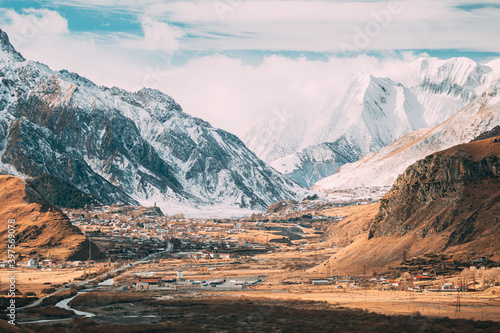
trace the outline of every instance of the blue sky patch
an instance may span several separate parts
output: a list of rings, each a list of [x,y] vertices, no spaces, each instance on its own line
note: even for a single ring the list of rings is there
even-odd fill
[[[472,3],[470,4],[465,4],[456,6],[456,8],[466,11],[471,11],[479,9],[488,8],[500,9],[500,4],[484,3]]]
[[[141,25],[136,15],[123,11],[104,11],[96,9],[85,8],[70,6],[59,6],[47,1],[18,1],[8,0],[1,3],[3,9],[12,9],[21,14],[26,8],[41,9],[46,9],[56,11],[63,17],[67,19],[69,30],[75,32],[90,32],[95,33],[104,32],[119,32],[140,35],[142,31]]]

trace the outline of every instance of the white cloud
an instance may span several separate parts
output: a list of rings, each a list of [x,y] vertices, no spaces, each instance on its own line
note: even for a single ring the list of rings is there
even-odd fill
[[[179,39],[184,36],[184,32],[180,29],[176,27],[168,25],[167,23],[157,21],[148,16],[143,16],[141,19],[141,24],[144,36],[139,38],[130,38],[122,41],[122,46],[129,48],[132,48],[144,50],[162,50],[171,53],[179,49]]]
[[[256,122],[270,113],[284,109],[289,115],[312,114],[320,111],[323,106],[341,93],[349,83],[353,74],[363,72],[383,77],[390,76],[396,80],[406,78],[411,70],[408,63],[416,57],[408,53],[402,59],[389,57],[384,59],[363,55],[356,58],[332,58],[328,61],[312,61],[302,58],[295,60],[279,56],[266,57],[261,65],[255,66],[246,65],[241,60],[220,56],[209,56],[192,60],[181,68],[158,72],[159,79],[153,86],[167,92],[181,104],[186,112],[211,122],[214,126],[223,128],[241,136]],[[301,116],[297,119],[305,119]]]
[[[141,87],[149,83],[145,78],[146,74],[152,71],[149,67],[151,62],[160,61],[149,53],[153,50],[165,51],[166,56],[159,59],[168,59],[170,53],[176,50],[178,46],[176,38],[182,33],[164,23],[157,22],[147,17],[143,17],[142,24],[144,31],[142,37],[121,33],[111,34],[104,36],[91,33],[77,33],[68,31],[68,21],[57,12],[43,9],[29,9],[20,13],[10,10],[6,11],[3,16],[5,22],[2,27],[8,34],[12,43],[25,58],[39,61],[48,65],[55,70],[66,69],[76,72],[89,78],[98,84],[110,86],[118,86],[129,89]]]
[[[61,35],[69,33],[67,21],[56,12],[44,9],[34,10],[36,9],[25,9],[22,15],[12,10],[7,10],[5,13],[5,17],[11,22],[5,28],[9,34],[12,43],[19,47],[27,44],[41,34],[46,35]]]
[[[106,10],[113,10],[113,5],[120,10],[127,8],[134,12],[142,9],[141,13],[153,18],[160,22],[168,20],[186,23],[185,33],[198,37],[194,40],[185,37],[180,44],[181,48],[195,50],[286,50],[324,52],[334,52],[343,51],[345,44],[354,45],[364,37],[359,35],[368,35],[369,42],[361,43],[363,47],[357,47],[363,50],[424,49],[462,49],[500,52],[500,36],[495,32],[499,29],[500,9],[486,8],[466,11],[457,9],[458,5],[471,3],[464,0],[451,1],[441,0],[361,1],[308,1],[207,0],[203,1],[149,1],[140,7],[137,1],[127,1],[120,6],[116,5],[117,1],[110,1]],[[482,4],[498,4],[498,1],[486,0]],[[72,1],[76,4],[82,1]]]
[[[364,55],[354,58],[332,58],[328,61],[313,61],[302,58],[295,60],[280,56],[266,57],[260,65],[251,66],[240,60],[221,55],[206,56],[193,59],[181,67],[173,68],[169,59],[175,50],[288,50],[323,52],[340,51],[345,43],[356,47],[356,29],[373,34],[361,49],[372,50],[455,48],[488,51],[500,51],[500,37],[496,34],[500,10],[460,11],[446,1],[404,1],[404,11],[393,10],[389,19],[383,10],[388,10],[387,2],[297,1],[218,1],[231,6],[221,18],[212,1],[176,2],[148,1],[141,8],[138,1],[108,1],[105,6],[98,1],[78,1],[74,0],[60,5],[72,4],[90,8],[134,12],[141,21],[143,33],[139,36],[121,33],[103,35],[69,32],[67,20],[56,12],[41,10],[27,10],[21,13],[7,11],[4,16],[8,21],[1,27],[10,35],[14,45],[25,57],[45,63],[55,69],[65,68],[79,73],[100,84],[134,90],[147,86],[157,88],[169,94],[179,102],[187,113],[209,120],[213,125],[241,135],[256,121],[270,112],[286,109],[288,113],[313,113],[341,92],[353,73],[366,72],[378,76],[388,76],[399,82],[403,79],[414,56],[409,54],[402,59],[389,54],[382,59]],[[167,22],[184,22],[182,30]],[[380,31],[369,24],[379,21]],[[36,27],[33,33],[27,33],[32,25]],[[196,39],[185,37],[196,35]]]
[[[458,5],[471,5],[469,0],[446,0],[354,1],[340,0],[336,1],[274,0],[270,1],[256,0],[199,0],[195,1],[121,0],[98,1],[94,0],[52,0],[47,2],[62,6],[74,6],[108,12],[133,14],[143,18],[145,38],[141,40],[129,40],[129,44],[147,49],[157,49],[158,45],[171,50],[176,48],[202,51],[211,50],[257,50],[333,52],[343,51],[348,44],[363,50],[423,49],[455,49],[500,52],[500,35],[496,33],[500,27],[500,9],[479,7],[472,10],[457,9]],[[480,5],[498,5],[498,0],[483,0]],[[183,24],[183,32],[168,22],[179,22]],[[166,37],[159,36],[156,31],[164,31]]]
[[[181,67],[173,68],[169,62],[169,58],[153,58],[149,52],[131,53],[124,48],[127,42],[142,43],[153,43],[142,47],[150,49],[164,40],[151,34],[145,29],[143,38],[120,35],[109,36],[105,39],[91,34],[77,34],[68,32],[66,20],[56,13],[39,12],[35,13],[11,14],[14,18],[10,24],[3,27],[10,34],[23,32],[23,23],[33,15],[51,16],[54,26],[39,30],[37,34],[32,36],[29,43],[15,45],[25,57],[43,62],[55,69],[65,68],[87,77],[99,84],[110,86],[116,85],[130,90],[136,90],[146,86],[160,89],[175,98],[182,106],[186,112],[210,121],[214,126],[223,128],[241,136],[252,125],[258,120],[274,110],[286,110],[290,113],[310,113],[317,112],[321,106],[341,91],[353,72],[367,72],[382,76],[388,75],[394,77],[399,73],[402,77],[408,59],[401,60],[390,56],[385,59],[379,59],[365,55],[354,58],[332,58],[328,61],[312,61],[302,58],[295,60],[280,56],[265,57],[261,64],[254,66],[247,65],[241,60],[221,55],[207,56],[194,59]]]

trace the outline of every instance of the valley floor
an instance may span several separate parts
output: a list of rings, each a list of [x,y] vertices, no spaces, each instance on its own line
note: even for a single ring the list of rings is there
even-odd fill
[[[234,332],[258,332],[262,331],[285,332],[355,331],[396,332],[440,331],[500,332],[500,286],[476,292],[416,292],[391,290],[393,284],[379,284],[381,275],[391,280],[402,273],[396,268],[378,274],[378,282],[367,283],[373,275],[367,271],[354,278],[327,261],[345,249],[327,243],[326,230],[318,223],[317,228],[305,228],[300,239],[282,243],[273,243],[272,250],[233,258],[203,259],[169,255],[162,259],[99,263],[92,268],[94,280],[83,280],[87,268],[40,270],[19,269],[15,286],[23,293],[30,291],[41,297],[56,292],[32,308],[18,309],[17,321],[35,332],[83,331],[104,332],[150,332],[181,331]],[[276,235],[276,231],[264,229],[249,230],[245,233],[233,235],[257,243],[266,244]],[[374,205],[365,207],[358,206],[335,209],[327,214],[334,216],[354,216],[366,214],[365,209],[376,210]],[[166,282],[164,286],[143,291],[136,290],[137,280],[159,278]],[[460,272],[456,270],[426,285],[434,288],[448,281],[456,280]],[[60,301],[77,295],[77,289],[85,292],[78,295],[69,303],[70,309],[62,307]],[[32,302],[32,298],[18,298],[18,307]],[[95,315],[89,318],[73,313],[70,308]],[[0,271],[0,281],[7,281],[7,269]],[[210,231],[213,237],[221,236],[223,231]],[[182,271],[182,280],[172,282],[177,277],[178,271]],[[104,286],[97,283],[112,279],[112,283]],[[0,298],[2,308],[6,304],[7,298]],[[225,283],[212,285],[210,281],[225,281]],[[109,271],[117,265],[122,271]],[[74,288],[64,286],[68,283],[75,283]],[[246,283],[243,289],[238,283]],[[0,321],[0,330],[5,322]],[[29,323],[42,320],[46,322]]]
[[[91,290],[77,296],[70,304],[71,308],[96,314],[91,318],[84,318],[54,307],[52,301],[28,310],[19,310],[18,322],[49,319],[46,323],[23,325],[37,332],[56,332],[61,329],[75,329],[83,331],[91,327],[108,332],[114,328],[129,332],[191,331],[194,327],[193,321],[204,322],[199,331],[216,332],[230,332],[236,326],[241,332],[252,331],[281,331],[285,332],[306,331],[330,331],[334,328],[340,332],[369,331],[400,332],[404,326],[407,332],[428,331],[446,331],[452,328],[462,331],[479,331],[494,332],[500,330],[500,286],[481,292],[460,292],[460,311],[457,311],[457,292],[430,292],[414,293],[407,291],[379,290],[349,287],[347,283],[339,282],[329,285],[312,285],[309,280],[325,278],[307,269],[319,263],[335,253],[335,249],[303,252],[292,251],[264,254],[249,258],[212,260],[165,259],[155,262],[136,265],[114,278],[115,286],[103,287],[84,285]],[[165,278],[175,276],[178,270],[183,270],[184,284],[180,284],[171,289],[139,291],[133,289],[123,290],[123,286],[130,285],[140,277],[161,276]],[[30,281],[37,290],[42,286],[41,281],[62,281],[83,273],[81,270],[72,272],[54,270],[21,276],[32,280],[21,281],[20,287],[27,291]],[[192,285],[188,281],[224,279],[228,280],[249,281],[262,281],[244,289]],[[73,294],[64,294],[66,298]]]
[[[415,313],[409,316],[383,315],[359,309],[348,309],[327,303],[293,299],[281,300],[259,297],[235,297],[227,295],[200,295],[188,292],[178,293],[156,297],[152,294],[122,293],[118,295],[107,293],[83,294],[75,307],[95,312],[97,316],[91,318],[75,319],[69,322],[50,323],[25,326],[39,332],[58,332],[65,329],[74,332],[82,331],[103,332],[261,332],[436,332],[454,331],[459,332],[497,332],[500,328],[500,323],[489,321],[476,321],[423,316]]]

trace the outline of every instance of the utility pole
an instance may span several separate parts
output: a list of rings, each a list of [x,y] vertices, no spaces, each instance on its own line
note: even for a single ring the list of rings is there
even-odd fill
[[[455,315],[458,316],[458,313],[461,312],[461,306],[460,295],[460,291],[457,291],[457,297],[455,311]]]
[[[91,272],[91,237],[89,237],[89,272],[88,276],[90,276]]]
[[[457,296],[455,308],[455,316],[458,316],[461,311],[461,305],[460,296],[460,292],[462,287],[458,286],[460,287],[457,290]],[[462,285],[464,284],[462,275],[460,278],[460,280]]]

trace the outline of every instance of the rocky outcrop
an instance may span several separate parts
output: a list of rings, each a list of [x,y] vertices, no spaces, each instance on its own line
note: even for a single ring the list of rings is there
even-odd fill
[[[400,265],[404,257],[409,259],[433,254],[444,255],[458,261],[467,261],[473,256],[483,257],[494,262],[500,261],[500,194],[500,136],[455,146],[449,149],[433,154],[409,167],[404,173],[400,175],[387,195],[376,205],[359,206],[360,211],[355,213],[329,228],[331,245],[344,246],[326,264],[345,274],[359,274],[365,271],[378,271]]]
[[[52,205],[61,208],[79,209],[91,205],[99,205],[99,202],[91,196],[87,195],[70,184],[70,183],[51,175],[43,175],[43,176],[32,178],[27,180],[27,183],[39,193]]]
[[[266,214],[272,214],[281,213],[285,213],[288,209],[289,207],[297,204],[297,201],[294,201],[284,200],[273,204],[269,206],[266,212]]]
[[[473,140],[471,142],[479,141],[484,140],[489,138],[493,138],[499,136],[500,136],[500,126],[496,126],[490,130],[483,133],[477,137]]]
[[[291,156],[276,160],[271,165],[278,170],[286,174],[291,179],[301,185],[308,188],[318,181],[335,173],[338,168],[347,163],[353,163],[360,159],[363,155],[363,151],[354,145],[349,144],[344,136],[333,142],[327,142],[307,147]]]
[[[472,200],[471,196],[479,195],[485,200],[492,189],[494,194],[500,192],[499,182],[500,172],[500,148],[499,136],[454,147],[448,150],[431,155],[409,167],[397,180],[387,195],[381,201],[380,210],[370,226],[369,238],[378,237],[388,237],[398,234],[402,236],[411,233],[421,238],[431,234],[438,233],[449,228],[453,231],[447,246],[463,243],[473,238],[475,223],[480,212],[485,209],[484,202]],[[464,207],[467,207],[464,215]]]

